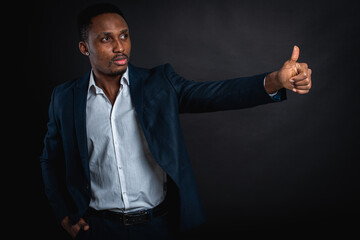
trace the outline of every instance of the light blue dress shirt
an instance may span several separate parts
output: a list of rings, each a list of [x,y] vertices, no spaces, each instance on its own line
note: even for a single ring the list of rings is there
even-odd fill
[[[101,88],[97,87],[95,82],[93,72],[91,72],[88,90],[86,112],[86,124],[92,197],[90,203],[90,207],[99,210],[109,210],[119,212],[129,212],[152,208],[156,206],[164,200],[166,193],[166,174],[156,162],[149,150],[146,140],[138,121],[134,107],[131,101],[129,85],[130,84],[128,69],[123,75],[120,82],[121,86],[114,104],[112,105]]]

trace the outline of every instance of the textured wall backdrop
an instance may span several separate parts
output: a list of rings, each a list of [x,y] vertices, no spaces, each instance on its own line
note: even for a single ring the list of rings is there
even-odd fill
[[[269,1],[263,0],[241,1],[230,0],[174,1],[155,1],[126,0],[122,1],[107,1],[117,4],[123,11],[129,24],[132,43],[131,61],[134,65],[148,68],[169,62],[179,74],[188,79],[200,81],[221,80],[276,70],[289,58],[294,44],[300,47],[300,62],[307,62],[313,71],[313,88],[308,95],[299,95],[289,92],[287,102],[242,110],[201,114],[181,114],[183,130],[203,201],[208,217],[208,222],[192,234],[194,238],[205,233],[213,235],[237,232],[239,237],[250,233],[267,233],[271,230],[280,233],[289,228],[293,234],[309,229],[319,229],[330,234],[340,229],[345,232],[359,227],[359,169],[360,98],[359,89],[359,36],[358,1]],[[48,104],[53,87],[65,81],[81,76],[91,68],[88,61],[78,50],[76,14],[86,6],[99,1],[45,1],[32,12],[28,25],[27,54],[35,59],[28,67],[33,85],[38,90],[39,128],[33,148],[33,164],[37,166],[46,129]],[[40,201],[43,218],[49,231],[60,234],[42,189]]]

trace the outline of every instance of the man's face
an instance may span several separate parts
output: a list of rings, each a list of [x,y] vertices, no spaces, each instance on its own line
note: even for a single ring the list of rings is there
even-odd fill
[[[80,42],[80,50],[84,53],[89,52],[89,57],[92,68],[97,73],[113,76],[120,75],[126,71],[131,51],[131,43],[129,35],[129,30],[126,21],[119,15],[115,13],[105,13],[92,18],[88,36],[88,42]]]

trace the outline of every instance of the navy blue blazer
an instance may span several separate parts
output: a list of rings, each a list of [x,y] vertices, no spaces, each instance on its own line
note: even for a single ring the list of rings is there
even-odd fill
[[[187,230],[201,223],[205,220],[203,208],[200,199],[191,165],[186,148],[178,114],[187,112],[194,113],[237,109],[275,102],[267,93],[263,85],[265,74],[249,77],[228,80],[208,82],[197,82],[187,80],[175,73],[171,65],[167,64],[150,69],[137,68],[129,63],[130,89],[131,97],[136,113],[152,154],[157,162],[167,174],[175,186],[178,198],[177,204],[179,220],[181,230]],[[41,163],[45,192],[59,222],[67,215],[72,222],[76,222],[88,210],[91,194],[90,188],[89,159],[87,146],[86,125],[86,110],[87,92],[90,72],[81,78],[66,82],[56,87],[53,91],[49,111],[48,130],[44,140],[44,146]],[[285,88],[280,91],[281,100],[286,98]]]

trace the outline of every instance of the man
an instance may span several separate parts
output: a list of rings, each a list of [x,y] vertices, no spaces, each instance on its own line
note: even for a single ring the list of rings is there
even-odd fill
[[[66,231],[74,238],[93,239],[171,239],[178,230],[184,231],[204,222],[204,216],[191,166],[180,127],[178,114],[185,112],[206,112],[244,108],[284,100],[288,89],[300,94],[308,93],[311,87],[311,71],[305,63],[297,63],[299,55],[299,48],[295,46],[290,58],[279,71],[243,78],[213,82],[199,82],[189,81],[176,74],[169,64],[159,66],[149,70],[135,67],[129,63],[131,44],[128,26],[121,11],[117,7],[106,4],[98,4],[85,9],[79,16],[80,52],[89,58],[92,70],[82,78],[67,82],[55,88],[52,95],[49,110],[48,131],[44,141],[44,147],[41,163],[46,194],[58,220]]]

